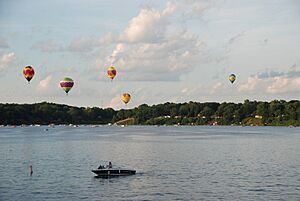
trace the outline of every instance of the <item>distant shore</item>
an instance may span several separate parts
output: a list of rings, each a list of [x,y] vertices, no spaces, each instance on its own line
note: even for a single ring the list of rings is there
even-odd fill
[[[115,124],[80,124],[72,125],[74,124],[67,125],[67,124],[47,125],[42,125],[36,124],[38,125],[0,125],[0,128],[5,128],[30,127],[41,127],[48,130],[49,129],[57,127],[75,127],[73,128],[82,127],[89,127],[93,128],[102,127],[107,127],[111,126],[116,127],[139,126],[143,126],[147,127],[151,126],[156,127],[177,127],[181,126],[186,127],[284,127],[295,128],[300,126],[295,126],[291,125],[287,126],[282,126],[276,125],[278,126],[264,125],[265,126],[257,125],[180,125],[176,124],[172,125],[135,125]]]
[[[243,126],[300,126],[300,101],[296,100],[289,101],[281,100],[274,100],[270,102],[254,101],[245,100],[244,103],[223,103],[209,102],[201,103],[197,102],[179,103],[167,103],[149,106],[145,104],[139,106],[131,109],[125,109],[115,110],[111,108],[85,107],[78,107],[45,102],[32,104],[0,104],[0,125],[55,125],[150,125],[157,125],[161,126],[166,125],[188,125],[192,126],[203,125],[220,125]]]

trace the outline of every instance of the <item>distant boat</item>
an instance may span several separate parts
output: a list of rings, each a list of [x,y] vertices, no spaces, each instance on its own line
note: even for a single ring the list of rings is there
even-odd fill
[[[135,175],[136,171],[137,170],[121,169],[110,168],[107,168],[103,169],[95,169],[91,171],[97,175],[97,177],[109,177],[122,176]]]

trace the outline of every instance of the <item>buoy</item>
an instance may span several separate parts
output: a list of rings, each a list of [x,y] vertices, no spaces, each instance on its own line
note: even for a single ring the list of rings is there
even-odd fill
[[[30,177],[33,173],[33,169],[31,164],[30,167]]]

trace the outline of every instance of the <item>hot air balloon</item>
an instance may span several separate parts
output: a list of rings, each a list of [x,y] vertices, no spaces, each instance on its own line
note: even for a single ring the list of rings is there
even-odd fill
[[[229,81],[232,83],[234,83],[235,79],[236,81],[236,76],[233,74],[232,73],[229,77]]]
[[[113,80],[117,73],[116,69],[112,66],[113,67],[109,67],[107,71],[107,76],[112,80]]]
[[[27,67],[24,67],[23,72],[23,74],[25,78],[28,82],[29,84],[30,82],[30,81],[33,77],[35,73],[33,67],[29,66],[25,66]]]
[[[70,78],[67,77],[65,78],[64,79],[60,81],[60,85],[66,93],[68,96],[68,92],[70,91],[74,84],[73,80]]]
[[[122,101],[127,105],[127,104],[130,100],[131,98],[130,94],[126,93],[124,93],[121,98]]]

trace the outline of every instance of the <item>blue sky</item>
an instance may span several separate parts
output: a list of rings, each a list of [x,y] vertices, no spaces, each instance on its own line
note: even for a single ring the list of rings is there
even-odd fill
[[[44,101],[81,106],[112,107],[116,109],[125,107],[119,97],[126,92],[132,94],[132,100],[126,108],[134,107],[144,103],[152,105],[167,102],[205,101],[230,102],[242,102],[246,100],[300,99],[300,2],[296,0],[256,0],[234,1],[218,0],[214,1],[190,0],[159,1],[149,0],[112,0],[108,1],[88,0],[1,0],[0,8],[0,103],[32,103]],[[67,97],[59,86],[59,81],[66,76],[73,78],[75,85]],[[34,67],[36,73],[29,86],[23,77],[22,68],[28,64]],[[106,76],[106,69],[113,64],[119,72],[112,83]],[[232,85],[228,80],[228,76],[232,73],[236,74],[238,80]]]

